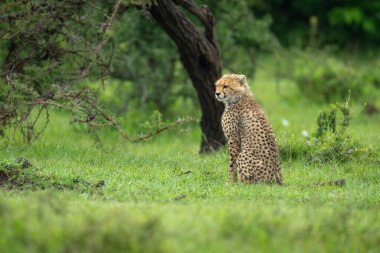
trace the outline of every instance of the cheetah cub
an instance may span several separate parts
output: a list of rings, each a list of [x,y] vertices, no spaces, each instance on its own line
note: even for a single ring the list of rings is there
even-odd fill
[[[230,165],[229,169],[230,175],[230,179],[233,183],[237,181],[237,173],[238,171],[242,182],[254,182],[276,183],[282,185],[282,177],[279,159],[279,153],[274,134],[272,129],[266,117],[251,92],[249,88],[244,75],[230,74],[225,75],[216,82],[216,90],[215,95],[217,99],[225,104],[225,109],[222,118],[222,125],[225,136],[228,140]]]

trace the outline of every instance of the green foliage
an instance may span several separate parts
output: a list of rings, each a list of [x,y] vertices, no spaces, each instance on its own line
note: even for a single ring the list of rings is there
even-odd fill
[[[362,98],[365,91],[365,86],[372,85],[364,77],[363,73],[353,67],[344,64],[336,58],[327,55],[315,53],[307,54],[302,53],[300,57],[296,60],[294,78],[301,93],[311,100],[318,102],[331,102],[344,99],[347,95],[350,90],[354,99]]]
[[[374,84],[373,85],[373,87],[371,88],[380,89],[380,74],[378,70],[380,66],[380,62],[376,62],[378,63],[373,64],[373,69],[372,67],[366,72],[364,77],[366,82]]]
[[[158,219],[151,217],[140,217],[132,216],[120,208],[112,208],[105,212],[94,206],[88,206],[78,209],[71,203],[50,192],[39,196],[28,202],[10,201],[3,197],[0,198],[0,251],[5,252],[30,252],[34,253],[45,252],[116,252],[167,252],[171,249],[165,246],[166,236]]]
[[[380,194],[379,162],[380,154],[339,162],[334,160],[328,163],[312,163],[304,149],[309,150],[301,134],[301,130],[315,128],[315,115],[325,107],[300,98],[292,82],[283,83],[286,94],[277,92],[273,73],[274,63],[270,72],[259,68],[252,90],[260,101],[273,127],[280,147],[294,147],[292,158],[282,157],[282,166],[285,185],[280,187],[261,184],[249,185],[244,184],[228,185],[228,149],[216,153],[200,156],[198,152],[201,133],[197,128],[187,133],[171,132],[151,141],[134,144],[125,141],[108,129],[99,130],[99,135],[104,141],[100,150],[89,136],[77,131],[65,123],[70,116],[61,112],[52,113],[51,121],[40,141],[29,147],[17,138],[0,140],[0,160],[12,165],[15,157],[25,157],[38,168],[41,175],[49,175],[61,182],[71,179],[79,178],[94,182],[100,179],[106,181],[101,194],[90,194],[73,189],[55,190],[28,189],[22,190],[0,188],[0,252],[191,252],[252,252],[252,244],[257,252],[376,252],[380,236],[379,204]],[[380,117],[359,114],[350,121],[349,130],[353,139],[360,139],[361,145],[378,147],[380,142],[378,131]],[[332,180],[345,177],[347,184],[343,187],[325,186],[309,188],[305,185]],[[337,109],[336,130],[341,127],[341,110]],[[281,124],[281,117],[289,121],[287,128]]]
[[[104,102],[107,107],[119,114],[126,113],[130,107],[138,107],[142,110],[149,111],[158,110],[166,115],[170,114],[173,105],[177,99],[189,99],[194,102],[196,100],[196,96],[181,65],[176,47],[168,36],[152,19],[148,18],[145,12],[131,9],[126,12],[115,26],[115,34],[114,41],[115,45],[114,60],[112,64],[111,77],[122,81],[111,84],[116,92],[112,95],[119,97],[116,101],[111,99]]]
[[[141,127],[147,131],[152,131],[152,130],[161,128],[165,125],[164,124],[162,117],[162,114],[158,111],[154,111],[149,120],[141,124]]]
[[[355,30],[360,31],[370,36],[376,36],[376,28],[379,24],[379,20],[371,15],[372,11],[379,10],[380,6],[378,3],[374,3],[370,4],[368,3],[362,3],[355,6],[336,6],[331,9],[328,14],[328,18],[329,24],[333,27],[350,27]],[[347,34],[344,35],[347,36]]]
[[[253,185],[238,184],[232,186],[226,184],[228,177],[228,150],[205,156],[198,156],[198,130],[195,135],[171,134],[150,142],[131,145],[114,138],[115,134],[103,133],[108,137],[104,150],[97,150],[87,136],[79,135],[65,125],[58,129],[59,122],[53,121],[42,140],[23,152],[20,143],[1,142],[0,146],[4,152],[0,153],[0,160],[20,153],[38,165],[44,174],[52,174],[62,181],[66,178],[103,178],[106,182],[103,195],[92,195],[69,189],[65,191],[3,191],[0,200],[0,251],[8,250],[16,252],[119,252],[125,250],[129,252],[228,252],[235,250],[251,253],[252,245],[243,243],[250,240],[258,251],[304,252],[309,250],[330,251],[370,251],[376,248],[379,235],[378,204],[379,192],[378,163],[368,160],[364,163],[350,160],[345,163],[313,164],[305,163],[301,158],[282,162],[285,186]],[[340,188],[330,186],[314,188],[304,187],[308,184],[342,177],[346,178],[347,186]],[[373,119],[372,134],[375,134],[377,120]],[[67,138],[61,139],[63,133]]]
[[[350,115],[350,111],[349,104],[348,106],[350,96],[348,96],[347,101],[346,103],[337,103],[334,105],[332,105],[330,109],[326,111],[321,112],[317,120],[318,128],[316,133],[316,137],[318,138],[322,138],[328,133],[345,133],[347,128],[349,125],[351,116]],[[343,118],[342,121],[338,127],[341,127],[337,129],[337,111],[338,109],[341,113]]]
[[[97,76],[100,80],[108,70],[108,57],[100,52],[110,38],[109,32],[112,19],[104,20],[103,13],[112,12],[112,4],[104,2],[90,1],[64,0],[66,1],[28,1],[22,4],[12,1],[0,2],[0,8],[4,14],[0,17],[1,23],[0,41],[2,58],[1,57],[0,104],[0,131],[7,127],[19,127],[29,143],[38,138],[40,134],[35,128],[38,121],[42,119],[41,115],[45,115],[44,119],[47,125],[49,118],[49,108],[55,106],[69,111],[81,119],[89,117],[94,118],[98,113],[93,92],[81,84],[82,79]],[[105,9],[98,8],[101,4]]]
[[[348,93],[351,92],[351,97],[357,101],[364,102],[375,102],[378,98],[378,85],[380,78],[380,72],[374,67],[378,64],[376,60],[366,60],[367,62],[362,64],[358,61],[345,61],[332,52],[328,49],[322,50],[303,51],[296,49],[289,51],[282,51],[277,54],[278,60],[276,70],[276,75],[295,82],[300,93],[309,100],[318,103],[329,103],[345,99]]]
[[[379,69],[380,63],[377,58],[367,57],[363,56],[355,58],[340,53],[328,47],[322,50],[310,48],[307,50],[302,50],[294,48],[291,50],[279,50],[275,55],[275,61],[271,63],[276,66],[274,72],[276,78],[277,86],[276,92],[289,93],[296,93],[299,97],[315,104],[329,103],[344,100],[348,94],[358,103],[369,104],[375,113],[376,112],[380,99],[380,73]],[[288,82],[294,83],[296,90],[286,91],[280,88]]]
[[[347,131],[350,124],[351,116],[351,110],[349,106],[349,101],[350,97],[348,97],[346,102],[344,103],[339,102],[333,105],[327,110],[320,113],[317,120],[318,128],[313,139],[309,140],[311,160],[315,162],[329,162],[333,161],[346,162],[349,160],[357,159],[374,156],[376,151],[371,147],[366,148],[357,140],[353,139],[351,134]]]
[[[329,108],[321,111],[316,121],[317,124],[317,128],[313,136],[305,136],[304,141],[298,140],[287,142],[286,145],[280,145],[280,151],[281,157],[285,160],[294,160],[301,159],[309,163],[344,163],[355,160],[360,161],[377,160],[379,149],[375,146],[362,144],[363,142],[353,136],[352,129],[349,128],[351,123],[352,116],[348,97],[346,102],[338,102],[329,106]]]
[[[220,1],[210,0],[203,1],[214,14],[217,22],[216,30],[222,53],[222,65],[226,72],[243,73],[249,76],[253,76],[256,66],[256,61],[260,54],[265,53],[271,53],[277,50],[280,46],[279,42],[270,29],[273,24],[272,17],[268,14],[261,17],[256,16],[252,9],[256,5],[256,1],[246,0],[242,1],[236,0],[224,0]]]
[[[332,44],[352,50],[356,50],[355,46],[371,46],[378,47],[380,36],[376,32],[379,28],[380,24],[380,20],[377,15],[380,10],[380,3],[376,1],[366,0],[362,1],[350,0],[346,1],[312,0],[299,1],[283,0],[265,1],[259,0],[255,5],[253,9],[256,13],[263,15],[271,14],[275,25],[271,27],[273,31],[283,44],[291,47],[295,45],[303,47],[310,43],[309,38],[312,32],[310,23],[311,17],[315,17],[318,21],[318,40],[321,45]]]
[[[142,110],[151,111],[158,110],[166,116],[171,116],[180,109],[192,108],[196,111],[197,98],[189,79],[180,61],[176,46],[165,32],[143,11],[130,9],[126,12],[114,27],[115,33],[114,40],[115,46],[114,59],[110,75],[121,82],[112,83],[110,88],[114,95],[103,101],[105,106],[118,114],[123,114],[130,111],[137,107]],[[212,0],[199,2],[198,6],[205,3],[214,15],[217,23],[216,29],[218,41],[221,48],[222,67],[227,71],[254,75],[256,58],[260,52],[271,52],[280,46],[277,39],[270,31],[272,20],[269,14],[262,18],[257,18],[249,9],[252,4],[251,1],[216,1]],[[201,29],[203,29],[199,21],[189,13],[185,13],[190,20]],[[178,103],[183,106],[178,109]],[[119,98],[113,99],[116,95]]]

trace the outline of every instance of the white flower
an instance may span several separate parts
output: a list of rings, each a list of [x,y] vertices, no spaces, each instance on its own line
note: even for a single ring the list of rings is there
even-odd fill
[[[281,120],[282,125],[286,127],[290,126],[289,125],[289,121],[287,119],[283,118]]]
[[[302,133],[302,136],[306,138],[310,136],[308,131],[306,130],[302,130],[301,135]]]

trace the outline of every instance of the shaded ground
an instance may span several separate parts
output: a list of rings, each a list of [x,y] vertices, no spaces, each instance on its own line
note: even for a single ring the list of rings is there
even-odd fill
[[[59,178],[41,174],[42,173],[25,158],[21,157],[13,161],[3,162],[0,166],[0,189],[25,190],[41,190],[49,188],[52,188],[60,190],[78,190],[82,192],[90,192],[94,193],[102,189],[105,183],[104,180],[99,180],[98,182],[94,183],[78,178],[70,179],[72,178]]]

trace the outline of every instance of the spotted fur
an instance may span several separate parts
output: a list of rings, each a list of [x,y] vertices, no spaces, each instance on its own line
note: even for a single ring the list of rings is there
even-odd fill
[[[255,182],[276,183],[282,185],[282,177],[279,159],[279,153],[275,137],[272,129],[266,117],[251,92],[247,83],[244,75],[229,74],[224,76],[216,82],[216,90],[215,94],[217,99],[225,104],[225,109],[222,118],[222,125],[225,136],[228,140],[229,150],[229,157],[230,163],[229,168],[231,181],[237,181],[237,173],[239,173],[241,182],[257,183]]]

